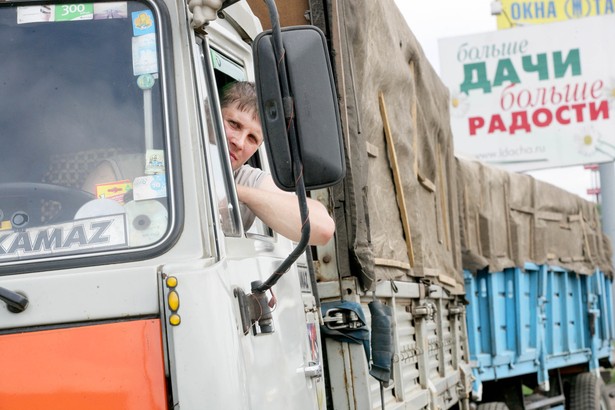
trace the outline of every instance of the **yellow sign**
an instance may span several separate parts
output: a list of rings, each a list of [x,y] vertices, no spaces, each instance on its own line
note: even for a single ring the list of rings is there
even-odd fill
[[[506,29],[514,27],[547,23],[600,15],[614,14],[614,0],[500,0],[502,7],[502,12],[497,18],[497,25],[498,29]]]

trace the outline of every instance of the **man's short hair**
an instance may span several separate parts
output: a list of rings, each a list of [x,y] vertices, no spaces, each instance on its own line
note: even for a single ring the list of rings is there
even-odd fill
[[[230,83],[223,88],[221,104],[223,108],[229,107],[234,104],[242,111],[252,114],[254,118],[258,118],[258,110],[256,90],[254,83],[245,81],[240,81],[238,82]]]

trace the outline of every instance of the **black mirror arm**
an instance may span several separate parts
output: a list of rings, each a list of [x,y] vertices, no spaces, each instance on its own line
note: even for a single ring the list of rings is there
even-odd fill
[[[287,272],[292,265],[306,249],[309,243],[310,231],[309,211],[307,204],[307,197],[303,175],[303,166],[301,161],[294,121],[294,113],[292,96],[290,95],[285,60],[285,52],[283,44],[277,9],[273,0],[264,0],[268,8],[272,27],[272,38],[275,57],[278,64],[278,70],[284,107],[284,113],[287,124],[288,135],[293,165],[293,172],[296,183],[296,187],[295,191],[299,201],[301,220],[303,221],[300,240],[295,248],[283,262],[278,267],[268,279],[254,290],[260,292],[265,292],[275,285],[282,275]]]

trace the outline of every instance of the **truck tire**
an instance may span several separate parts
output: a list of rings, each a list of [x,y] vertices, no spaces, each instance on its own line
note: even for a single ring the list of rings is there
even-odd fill
[[[501,402],[488,402],[490,403],[486,403],[478,405],[477,410],[509,410],[508,406],[505,403]]]
[[[609,410],[610,408],[608,395],[606,391],[604,383],[601,378],[596,377],[593,373],[580,373],[573,380],[570,392],[570,402],[568,408],[570,410]]]

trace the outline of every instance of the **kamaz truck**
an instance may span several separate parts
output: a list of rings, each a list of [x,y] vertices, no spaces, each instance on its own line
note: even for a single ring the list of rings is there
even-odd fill
[[[609,361],[613,331],[610,298],[610,250],[600,245],[601,257],[558,266],[568,255],[542,260],[516,258],[513,264],[468,264],[468,226],[481,232],[481,252],[503,231],[495,228],[503,219],[477,225],[488,205],[463,202],[471,188],[455,158],[448,117],[449,95],[391,0],[282,2],[199,0],[129,0],[116,2],[28,1],[0,2],[0,327],[0,409],[231,409],[398,409],[543,408],[579,403],[580,381],[558,391],[550,388],[577,378],[600,389],[598,370]],[[293,243],[259,221],[244,230],[222,119],[220,97],[225,85],[238,81],[255,82],[265,143],[250,164],[270,172],[279,188],[295,194],[305,222],[301,240]],[[308,246],[309,218],[305,205],[307,195],[325,204],[336,223],[335,238],[324,246]],[[554,291],[577,319],[548,319]],[[535,407],[528,407],[525,390],[513,401],[507,397],[531,387]],[[593,226],[588,244],[603,243],[599,226]],[[490,388],[492,379],[502,383],[508,378],[515,388]],[[545,327],[566,327],[564,339]],[[552,352],[549,347],[563,343],[568,350]]]

